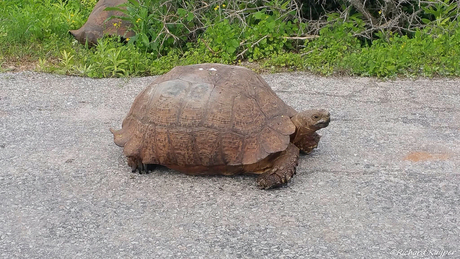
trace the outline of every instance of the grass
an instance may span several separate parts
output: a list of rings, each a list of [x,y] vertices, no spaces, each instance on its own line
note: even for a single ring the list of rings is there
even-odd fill
[[[25,0],[9,0],[0,2],[0,11],[2,15],[0,18],[0,50],[1,54],[0,59],[3,68],[12,66],[19,67],[24,63],[27,67],[38,64],[39,59],[52,61],[60,58],[62,50],[74,47],[73,39],[68,36],[68,30],[77,28],[84,24],[85,18],[91,11],[96,1],[70,1],[66,3],[62,1],[43,0],[39,1]]]
[[[247,27],[238,26],[222,15],[221,8],[214,8],[215,12],[206,18],[208,22],[198,36],[181,45],[162,34],[164,46],[155,45],[151,40],[156,30],[152,30],[142,39],[126,44],[115,38],[103,38],[96,47],[89,48],[76,42],[67,31],[83,26],[97,0],[70,1],[58,0],[9,0],[0,2],[0,72],[24,70],[33,70],[63,74],[96,77],[121,77],[159,74],[169,71],[173,66],[209,62],[216,62],[234,64],[253,62],[252,68],[268,71],[293,70],[309,71],[324,75],[340,74],[381,77],[385,78],[397,76],[460,76],[460,27],[456,19],[449,22],[437,23],[415,31],[410,35],[403,35],[384,32],[376,35],[376,39],[370,42],[356,36],[357,32],[364,29],[360,24],[352,21],[340,21],[321,28],[318,39],[295,41],[286,39],[306,24],[279,19],[286,15],[274,11],[258,10],[248,14],[247,20],[252,25]],[[190,12],[182,9],[177,21],[187,25],[194,22],[194,15]],[[139,26],[139,30],[162,24],[146,23],[144,27]],[[184,32],[186,27],[176,27],[177,32]],[[142,21],[139,17],[132,16],[133,21]],[[137,35],[142,35],[143,31],[137,31]],[[181,39],[188,39],[184,35]]]

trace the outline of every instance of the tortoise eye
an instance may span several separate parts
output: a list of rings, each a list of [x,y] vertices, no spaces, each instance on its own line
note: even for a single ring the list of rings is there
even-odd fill
[[[313,117],[315,120],[319,119],[319,116],[318,115],[314,115]]]

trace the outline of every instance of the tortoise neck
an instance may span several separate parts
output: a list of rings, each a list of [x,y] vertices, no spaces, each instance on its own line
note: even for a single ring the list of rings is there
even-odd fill
[[[296,128],[296,130],[295,134],[299,134],[303,135],[307,134],[311,134],[316,131],[316,129],[307,123],[305,118],[303,117],[301,113],[298,113],[291,117],[291,121],[292,121]]]

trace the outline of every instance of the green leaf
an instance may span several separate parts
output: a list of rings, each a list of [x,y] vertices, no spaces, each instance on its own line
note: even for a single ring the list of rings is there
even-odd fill
[[[287,9],[287,5],[291,2],[289,1],[284,1],[286,2],[282,4],[281,7],[282,10],[286,10]]]
[[[177,13],[180,17],[185,17],[186,13],[187,15],[187,10],[186,10],[182,8],[178,8]]]
[[[119,11],[127,14],[127,10],[123,8],[117,7],[107,7],[103,10],[106,11]]]
[[[428,24],[432,22],[428,19],[424,18],[421,19],[424,24]]]
[[[145,46],[149,46],[149,41],[148,37],[144,34],[141,34],[141,40],[144,45]]]
[[[453,2],[452,4],[448,6],[445,10],[445,12],[446,14],[451,12],[456,6]]]
[[[440,24],[443,25],[444,25],[451,19],[449,18],[444,18],[446,19],[442,20]]]
[[[239,47],[239,43],[236,39],[232,39],[229,43],[231,44],[229,45],[235,48],[238,48]]]
[[[136,0],[128,0],[130,3],[136,7],[139,7],[140,6],[138,1]]]
[[[395,71],[396,69],[397,68],[393,65],[389,65],[391,66],[387,66],[387,70],[390,71]]]
[[[261,20],[265,14],[263,12],[259,11],[260,12],[257,12],[253,14],[254,18]]]
[[[273,20],[273,21],[267,23],[266,26],[268,28],[271,30],[273,30],[274,29],[276,25],[276,21]]]
[[[195,16],[194,15],[192,12],[189,12],[187,16],[186,20],[189,22],[193,20]]]
[[[105,21],[111,20],[109,19],[115,18],[125,21],[131,21],[131,18],[130,17],[120,16],[112,16],[106,19],[108,20]]]

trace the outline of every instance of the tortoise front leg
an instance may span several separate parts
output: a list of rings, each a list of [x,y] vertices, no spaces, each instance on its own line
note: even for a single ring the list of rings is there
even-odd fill
[[[320,139],[321,137],[318,133],[314,132],[314,133],[302,136],[296,141],[294,141],[294,144],[299,148],[302,153],[307,154],[311,153],[311,151],[317,147]]]
[[[298,164],[299,153],[299,149],[294,144],[290,143],[287,149],[280,154],[274,162],[272,168],[266,172],[260,175],[257,179],[257,185],[262,189],[268,189],[280,186],[288,182],[293,176],[296,172],[296,167]]]

